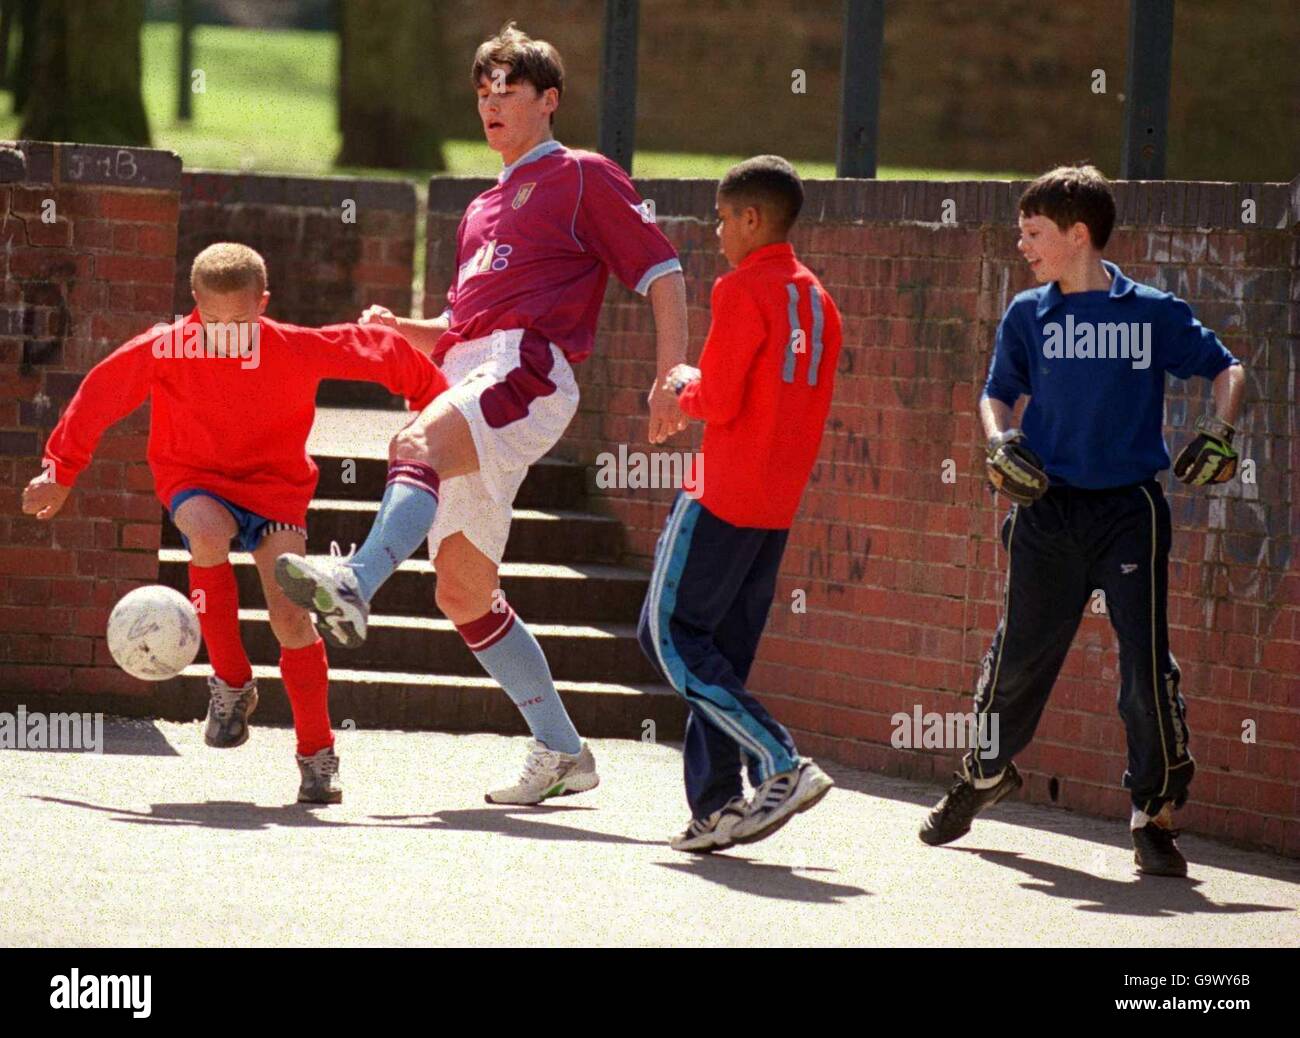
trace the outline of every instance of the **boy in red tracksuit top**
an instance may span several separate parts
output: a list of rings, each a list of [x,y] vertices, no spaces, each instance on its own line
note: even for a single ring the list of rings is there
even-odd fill
[[[716,280],[712,293],[712,323],[697,369],[680,364],[665,378],[685,415],[705,421],[702,487],[678,496],[658,544],[651,584],[640,617],[638,640],[653,664],[690,706],[684,748],[686,793],[692,816],[685,831],[669,842],[674,849],[703,853],[762,839],[822,799],[833,781],[808,758],[800,758],[790,735],[744,687],[769,610],[790,526],[817,455],[829,407],[841,343],[841,322],[836,306],[814,274],[799,262],[786,238],[803,202],[802,184],[792,165],[777,156],[759,156],[736,165],[723,178],[716,193],[720,247],[734,270]],[[756,792],[747,803],[742,795],[742,760]]]
[[[299,802],[336,803],[342,800],[328,708],[327,658],[307,611],[290,603],[272,575],[277,554],[305,551],[307,511],[319,474],[306,449],[321,379],[376,381],[422,410],[447,386],[441,372],[400,334],[383,326],[338,325],[313,330],[262,317],[269,300],[263,257],[243,244],[217,243],[201,251],[190,270],[196,310],[169,326],[159,325],[129,341],[90,369],[48,440],[43,472],[24,489],[23,510],[44,521],[59,511],[105,430],[150,398],[152,405],[147,455],[159,499],[167,507],[190,552],[189,578],[192,596],[201,590],[200,626],[213,669],[205,741],[218,749],[241,745],[248,737],[248,718],[257,705],[257,685],[240,637],[236,578],[228,557],[231,539],[254,557],[266,598],[271,627],[281,646],[280,669],[293,712],[301,777]]]

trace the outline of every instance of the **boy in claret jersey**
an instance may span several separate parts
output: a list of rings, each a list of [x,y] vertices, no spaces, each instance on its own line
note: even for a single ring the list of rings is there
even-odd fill
[[[684,749],[686,794],[692,815],[686,829],[669,842],[674,849],[702,853],[763,839],[825,796],[833,782],[812,760],[799,756],[789,732],[744,688],[769,611],[788,534],[819,449],[830,403],[842,337],[839,310],[816,276],[798,260],[787,238],[804,200],[801,182],[792,165],[777,156],[758,156],[734,166],[720,182],[716,201],[721,249],[733,270],[716,281],[711,296],[712,322],[697,369],[678,364],[665,379],[685,415],[704,421],[702,488],[678,496],[659,541],[650,588],[640,616],[639,641],[650,660],[690,706]],[[756,791],[747,803],[742,794],[742,763]]]
[[[436,602],[485,670],[517,705],[533,737],[519,777],[485,793],[488,803],[523,806],[592,790],[600,783],[593,752],[580,737],[556,689],[545,654],[527,625],[501,597],[499,571],[509,534],[515,497],[529,469],[555,446],[578,409],[578,386],[573,369],[597,348],[596,326],[609,275],[648,299],[654,313],[657,373],[649,397],[651,442],[660,442],[686,425],[672,394],[661,387],[661,378],[686,355],[685,287],[679,259],[623,170],[606,156],[565,148],[551,133],[564,86],[564,66],[554,46],[529,37],[510,24],[478,48],[470,71],[486,141],[504,160],[497,182],[470,203],[456,235],[456,276],[441,316],[422,320],[399,318],[378,306],[368,308],[362,321],[393,325],[440,364],[452,388],[393,439],[388,484],[369,535],[359,549],[342,563],[285,553],[275,571],[288,597],[315,612],[318,630],[330,644],[349,649],[365,642],[371,600],[400,564],[425,542],[437,573]]]
[[[306,451],[318,385],[324,378],[379,382],[419,411],[447,387],[441,372],[397,331],[380,326],[337,325],[312,330],[263,317],[269,298],[263,257],[245,245],[219,242],[201,251],[191,267],[191,286],[196,306],[189,316],[171,325],[159,325],[127,342],[89,371],[47,442],[44,471],[24,489],[23,511],[45,521],[58,513],[106,429],[149,399],[152,406],[147,455],[159,499],[167,507],[190,552],[190,592],[202,591],[201,630],[213,669],[205,741],[215,748],[243,745],[258,698],[256,682],[239,633],[237,579],[228,557],[231,541],[252,554],[264,589],[271,627],[281,646],[280,670],[293,711],[301,781],[299,802],[336,803],[342,800],[328,708],[327,658],[308,613],[285,598],[272,574],[279,553],[305,550],[307,510],[319,472]]]

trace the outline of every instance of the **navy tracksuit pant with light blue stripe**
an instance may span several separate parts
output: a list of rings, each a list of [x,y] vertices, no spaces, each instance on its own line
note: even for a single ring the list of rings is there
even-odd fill
[[[654,570],[638,627],[640,646],[665,679],[690,705],[684,748],[686,792],[693,817],[703,819],[743,792],[741,766],[746,767],[752,786],[797,766],[798,756],[792,737],[745,688],[775,591],[777,576],[789,531],[738,527],[723,521],[687,495],[679,493],[657,546]]]

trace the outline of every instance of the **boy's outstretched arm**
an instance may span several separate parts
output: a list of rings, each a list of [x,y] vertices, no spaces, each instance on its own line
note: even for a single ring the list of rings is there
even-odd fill
[[[416,349],[403,335],[390,325],[379,323],[329,326],[314,331],[324,348],[312,351],[320,378],[375,382],[384,385],[390,392],[407,398],[411,410],[422,410],[447,387],[446,378],[428,357]]]
[[[418,350],[427,356],[431,356],[438,340],[449,329],[449,322],[446,313],[438,317],[424,320],[399,317],[393,314],[388,308],[373,304],[365,310],[358,322],[362,325],[378,325],[390,327],[398,331]]]
[[[24,490],[22,501],[23,512],[42,520],[50,519],[61,509],[79,473],[89,464],[98,443],[106,429],[133,411],[145,401],[149,393],[153,359],[150,336],[146,335],[126,343],[93,367],[86,375],[47,441],[42,473],[31,480]]]

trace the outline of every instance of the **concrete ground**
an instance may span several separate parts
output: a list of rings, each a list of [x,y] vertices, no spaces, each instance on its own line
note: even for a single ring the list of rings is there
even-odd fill
[[[343,731],[337,737],[347,801],[339,806],[309,808],[292,803],[298,782],[290,730],[260,727],[241,749],[217,752],[203,746],[200,725],[107,719],[103,756],[19,750],[0,753],[0,944],[7,946],[503,945],[1294,946],[1300,936],[1300,863],[1188,836],[1180,842],[1193,866],[1189,881],[1138,877],[1123,825],[1027,804],[1002,804],[959,843],[940,850],[921,845],[914,831],[941,789],[830,766],[839,788],[768,841],[708,858],[677,854],[664,843],[686,820],[677,747],[625,741],[594,742],[603,780],[598,790],[541,808],[513,809],[485,805],[483,790],[518,771],[527,743],[500,735]]]

